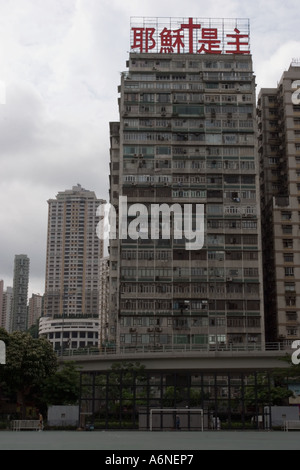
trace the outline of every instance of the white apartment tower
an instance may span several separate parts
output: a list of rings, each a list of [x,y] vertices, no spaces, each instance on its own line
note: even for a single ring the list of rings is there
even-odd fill
[[[96,231],[99,220],[97,213],[98,206],[106,201],[98,199],[93,191],[86,190],[78,184],[71,189],[58,193],[55,199],[49,199],[46,271],[44,306],[44,314],[40,324],[40,334],[44,334],[53,342],[55,349],[74,348],[98,345],[99,325],[99,262],[103,255],[103,242],[98,236]]]

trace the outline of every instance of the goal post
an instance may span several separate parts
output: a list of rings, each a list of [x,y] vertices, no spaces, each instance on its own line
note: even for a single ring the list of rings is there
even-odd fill
[[[197,427],[201,427],[200,428],[203,433],[204,429],[204,420],[203,409],[191,408],[151,408],[150,411],[150,415],[149,430],[153,432],[153,415],[157,413],[162,414],[164,416],[168,415],[172,415],[179,418],[184,417],[190,417],[193,415],[195,415],[199,417],[199,422]]]

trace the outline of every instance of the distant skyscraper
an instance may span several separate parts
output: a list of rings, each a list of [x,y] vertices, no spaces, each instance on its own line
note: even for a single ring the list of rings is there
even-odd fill
[[[38,294],[32,294],[31,298],[29,299],[28,314],[28,328],[29,328],[37,323],[36,322],[42,315],[43,296],[42,296]]]
[[[13,288],[11,287],[7,287],[3,294],[2,316],[2,322],[1,326],[9,332],[11,331],[11,319],[12,315],[13,297]]]
[[[13,309],[11,321],[11,331],[25,331],[27,328],[27,309],[28,293],[29,275],[29,271],[30,261],[27,255],[22,254],[15,256],[14,267],[13,290]]]
[[[258,98],[258,147],[261,171],[260,172],[263,238],[265,303],[266,333],[267,341],[279,341],[288,345],[295,339],[299,339],[300,329],[300,244],[299,233],[300,211],[300,69],[299,63],[290,65],[289,70],[284,72],[276,88],[262,88]]]
[[[97,215],[97,209],[99,205],[106,202],[97,198],[94,192],[84,189],[79,184],[71,189],[57,194],[56,199],[49,199],[46,271],[44,309],[44,315],[40,322],[40,334],[46,335],[49,340],[53,342],[55,349],[73,348],[98,345],[99,321],[99,263],[103,253],[103,241],[98,238],[96,230],[99,219]]]
[[[0,280],[0,327],[5,328],[4,323],[3,307],[4,289],[4,281],[2,280]]]

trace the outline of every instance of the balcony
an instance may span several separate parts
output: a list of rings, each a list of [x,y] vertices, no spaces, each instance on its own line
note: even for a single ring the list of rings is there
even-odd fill
[[[274,197],[273,198],[273,207],[276,208],[276,206],[279,207],[285,207],[289,206],[289,196],[276,196]]]

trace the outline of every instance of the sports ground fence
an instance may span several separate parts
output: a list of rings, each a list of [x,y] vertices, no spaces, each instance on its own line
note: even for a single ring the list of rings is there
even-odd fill
[[[276,400],[276,394],[280,388],[288,396],[289,384],[285,378],[270,371],[263,372],[189,371],[160,371],[138,370],[110,370],[106,371],[81,371],[79,410],[81,427],[90,423],[94,429],[134,429],[154,431],[159,430],[174,430],[178,429],[192,431],[227,429],[269,429],[273,427],[271,409],[273,405],[279,404]],[[288,397],[279,403],[288,405]]]

